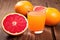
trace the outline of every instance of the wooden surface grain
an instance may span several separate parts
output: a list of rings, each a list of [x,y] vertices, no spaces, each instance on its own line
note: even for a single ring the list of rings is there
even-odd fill
[[[46,25],[44,32],[43,33],[38,35],[34,34],[33,34],[30,32],[28,30],[21,35],[17,36],[11,36],[7,34],[2,30],[1,25],[2,18],[7,14],[12,12],[16,12],[14,10],[14,5],[19,1],[21,0],[0,0],[0,40],[60,40],[59,36],[60,38],[60,31],[59,27],[60,29],[60,24],[55,27],[47,27]],[[27,0],[30,1],[34,6],[37,5],[41,5],[45,6],[54,7],[58,9],[59,11],[60,9],[60,0],[56,1],[58,0]],[[54,32],[54,33],[53,34],[53,32]]]
[[[16,36],[11,36],[7,34],[3,31],[2,30],[1,28],[0,33],[0,40],[53,40],[52,37],[51,33],[50,28],[45,28],[44,32],[41,34],[37,35],[32,33],[28,31],[24,32],[22,35]]]
[[[59,24],[55,26],[54,29],[56,40],[60,40],[60,24]]]

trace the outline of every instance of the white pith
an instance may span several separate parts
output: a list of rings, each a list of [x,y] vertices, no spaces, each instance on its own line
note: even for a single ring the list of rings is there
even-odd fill
[[[18,22],[14,21],[12,23],[13,26],[17,25],[17,23]]]

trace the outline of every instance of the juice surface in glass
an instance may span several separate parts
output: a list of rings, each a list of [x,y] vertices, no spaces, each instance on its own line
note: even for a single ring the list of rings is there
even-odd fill
[[[37,34],[40,33],[42,33],[44,29],[45,22],[45,18],[46,18],[45,12],[41,11],[42,12],[38,11],[31,11],[33,12],[29,12],[27,16],[28,16],[28,29],[33,32]]]

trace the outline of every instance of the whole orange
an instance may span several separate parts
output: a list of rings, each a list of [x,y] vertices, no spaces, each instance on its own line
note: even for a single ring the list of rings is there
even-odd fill
[[[46,25],[55,25],[59,23],[60,18],[60,14],[58,10],[56,8],[48,7],[46,11]]]
[[[14,8],[17,13],[20,13],[24,15],[27,15],[27,13],[33,10],[33,6],[31,2],[27,1],[21,1],[17,2]]]

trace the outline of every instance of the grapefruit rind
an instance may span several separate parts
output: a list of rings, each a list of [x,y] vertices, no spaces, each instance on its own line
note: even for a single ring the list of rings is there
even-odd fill
[[[3,18],[2,22],[2,26],[3,32],[4,30],[7,34],[14,35],[19,35],[23,33],[27,30],[28,26],[28,22],[25,16],[21,14],[17,13],[11,13],[9,14],[8,14]],[[26,28],[22,31],[18,33],[12,33],[6,30],[5,29],[3,23],[4,19],[9,15],[14,15],[12,14],[16,14],[24,17],[27,23],[26,26]]]

